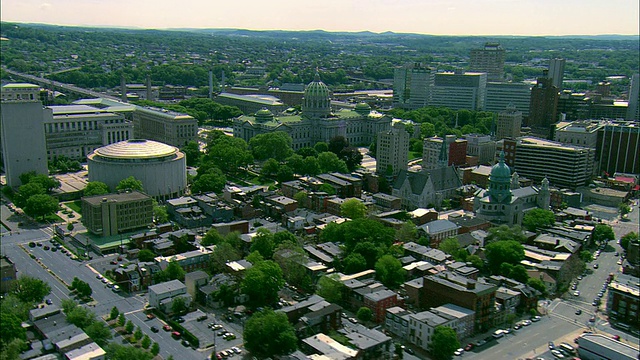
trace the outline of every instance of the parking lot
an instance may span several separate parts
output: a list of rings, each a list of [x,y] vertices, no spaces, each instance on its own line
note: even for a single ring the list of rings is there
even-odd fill
[[[183,316],[184,321],[181,324],[185,329],[199,339],[201,349],[210,349],[216,352],[229,349],[232,347],[236,347],[240,348],[243,342],[242,338],[243,326],[243,322],[229,322],[220,315],[210,313],[206,313],[200,310],[196,310]],[[234,334],[231,336],[224,336],[228,333]]]

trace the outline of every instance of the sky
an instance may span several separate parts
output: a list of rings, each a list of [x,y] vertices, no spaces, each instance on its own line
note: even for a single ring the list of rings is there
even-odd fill
[[[443,35],[587,35],[610,34],[639,35],[639,0],[235,0],[16,0],[0,0],[0,20],[9,22],[40,23],[63,25],[123,27],[153,29],[186,28],[230,28],[260,30],[303,30],[395,32]]]

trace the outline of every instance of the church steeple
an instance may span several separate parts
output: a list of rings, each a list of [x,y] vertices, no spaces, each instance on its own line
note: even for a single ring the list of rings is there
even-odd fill
[[[443,168],[448,167],[448,143],[445,138],[443,138],[440,152],[438,162],[438,166],[439,168]]]

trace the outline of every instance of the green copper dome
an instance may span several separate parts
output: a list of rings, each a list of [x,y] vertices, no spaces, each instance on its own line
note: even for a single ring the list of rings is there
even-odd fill
[[[359,102],[361,103],[356,104],[355,109],[356,112],[362,115],[366,115],[370,113],[371,111],[371,106],[364,102]]]
[[[257,122],[262,122],[260,123],[267,122],[273,120],[274,116],[272,112],[266,108],[262,108],[255,113],[255,117]]]
[[[499,181],[510,181],[511,177],[511,171],[508,165],[505,164],[504,153],[505,152],[501,152],[499,162],[493,166],[490,175],[491,179]]]
[[[307,85],[305,90],[302,110],[303,114],[309,117],[324,117],[330,114],[330,99],[331,93],[328,87],[321,81],[318,72],[315,75],[314,81]]]
[[[512,196],[511,187],[511,171],[508,165],[505,164],[505,156],[503,151],[501,150],[499,162],[495,165],[492,168],[489,179],[489,189],[488,194],[492,203],[499,203],[510,202]]]

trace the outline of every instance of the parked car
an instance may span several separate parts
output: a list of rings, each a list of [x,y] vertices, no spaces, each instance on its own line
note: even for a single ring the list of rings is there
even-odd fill
[[[577,315],[581,315],[582,314],[582,310],[580,309],[579,309],[574,313]]]
[[[473,349],[474,345],[472,343],[468,343],[470,344],[467,344],[467,346],[465,346],[464,350],[467,351],[471,351]]]
[[[46,304],[48,305],[52,305],[52,300],[50,299],[46,299]]]
[[[551,350],[552,355],[559,359],[564,359],[565,357],[560,351],[553,349],[555,350]]]
[[[594,269],[598,269],[599,267],[599,265],[598,264],[594,264],[593,267]]]
[[[146,315],[147,319],[149,319],[150,320],[155,318],[156,316],[152,313],[150,313]]]
[[[171,336],[175,339],[179,339],[181,337],[181,333],[177,331],[173,331],[171,334]]]
[[[460,356],[464,353],[464,349],[462,348],[460,348],[458,349],[454,352],[455,357],[456,356]]]
[[[150,330],[155,333],[159,332],[159,330],[156,326],[152,326],[151,325]]]
[[[166,324],[163,326],[163,330],[168,332],[171,331],[172,331],[172,327],[170,325]]]
[[[183,339],[181,343],[184,347],[189,347],[190,345],[190,343],[186,340]]]
[[[533,317],[532,316],[531,321],[536,322],[541,320],[541,317],[537,315]]]

